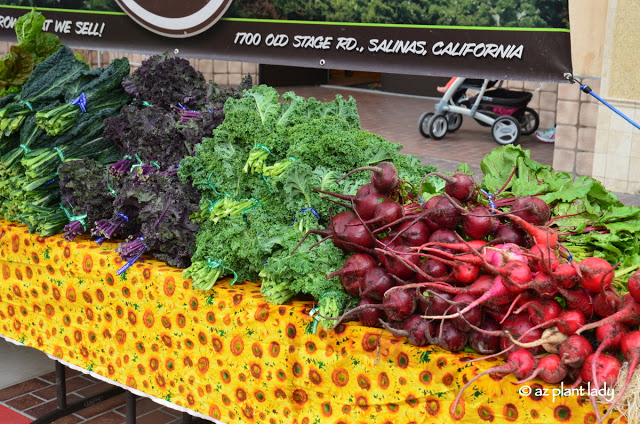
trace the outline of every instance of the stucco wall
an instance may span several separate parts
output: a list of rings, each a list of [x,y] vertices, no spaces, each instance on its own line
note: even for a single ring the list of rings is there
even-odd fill
[[[603,58],[602,87],[601,97],[605,98],[610,104],[636,123],[640,122],[640,61],[637,53],[640,48],[640,31],[637,26],[640,21],[640,2],[636,0],[610,0],[607,16],[608,20]],[[640,168],[636,165],[640,158],[640,130],[618,115],[605,105],[599,104],[593,171],[593,177],[602,181],[609,190],[640,195]]]
[[[575,75],[585,76],[600,77],[602,68],[606,27],[606,23],[608,0],[570,0],[569,5],[571,37],[572,61]]]

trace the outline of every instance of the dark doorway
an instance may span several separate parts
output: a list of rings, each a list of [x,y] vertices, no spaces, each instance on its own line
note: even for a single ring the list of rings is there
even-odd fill
[[[260,83],[272,86],[283,86],[318,85],[327,84],[328,80],[328,70],[324,69],[297,67],[277,65],[267,65],[261,64],[259,67],[259,79]]]

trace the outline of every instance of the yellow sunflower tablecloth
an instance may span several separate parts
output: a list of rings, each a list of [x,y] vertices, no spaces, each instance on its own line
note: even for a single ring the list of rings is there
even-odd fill
[[[269,305],[260,294],[259,283],[245,282],[231,286],[225,281],[218,282],[213,292],[192,291],[190,281],[182,278],[181,271],[151,259],[135,264],[119,277],[116,272],[123,265],[112,242],[99,245],[87,239],[69,243],[59,236],[44,238],[29,234],[25,227],[0,220],[0,336],[33,347],[74,366],[183,410],[189,410],[225,423],[304,424],[335,423],[404,424],[461,422],[465,423],[492,422],[593,423],[597,419],[586,396],[554,396],[553,387],[535,380],[528,395],[515,385],[515,377],[485,376],[465,392],[464,400],[454,412],[449,408],[460,387],[476,374],[500,362],[463,363],[471,354],[452,354],[435,347],[418,348],[390,335],[387,331],[360,326],[357,322],[311,334],[309,313],[314,304],[300,300],[286,305]]]

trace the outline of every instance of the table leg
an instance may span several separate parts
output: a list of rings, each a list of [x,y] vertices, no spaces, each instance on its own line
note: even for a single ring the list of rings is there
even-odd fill
[[[125,397],[126,395],[126,424],[136,424],[136,397],[132,392],[127,391]]]

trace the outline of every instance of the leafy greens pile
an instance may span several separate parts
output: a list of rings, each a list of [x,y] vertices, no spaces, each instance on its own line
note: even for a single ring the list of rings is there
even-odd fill
[[[339,315],[350,300],[337,278],[327,279],[325,275],[337,269],[344,263],[345,255],[330,243],[322,244],[309,251],[309,247],[318,240],[311,237],[292,255],[293,250],[307,230],[324,226],[332,214],[342,209],[321,198],[313,188],[352,194],[369,179],[369,173],[356,173],[337,183],[338,179],[352,169],[385,161],[394,162],[403,180],[418,182],[433,168],[421,165],[416,157],[400,154],[401,145],[392,143],[377,135],[361,130],[355,101],[338,96],[331,102],[321,102],[313,98],[304,98],[288,92],[280,96],[274,88],[262,85],[245,91],[242,99],[230,99],[224,104],[225,121],[195,149],[195,154],[182,160],[178,173],[182,181],[191,183],[201,191],[200,211],[192,217],[201,222],[191,267],[183,273],[194,280],[194,287],[209,291],[219,278],[227,276],[242,280],[262,279],[262,291],[269,302],[282,303],[297,294],[307,294],[319,300],[320,316],[333,317]]]
[[[637,241],[640,237],[640,208],[623,205],[615,194],[605,189],[600,182],[590,177],[582,176],[574,178],[569,173],[555,172],[552,167],[543,165],[530,158],[530,152],[519,147],[510,145],[495,149],[484,158],[481,164],[481,168],[484,174],[482,186],[489,193],[498,194],[498,202],[522,196],[539,196],[550,205],[552,220],[550,225],[556,229],[563,239],[563,244],[575,258],[579,260],[592,256],[600,257],[612,264],[618,264],[616,275],[617,288],[622,292],[626,292],[626,280],[640,264],[640,245]]]
[[[117,250],[123,260],[127,262],[118,272],[123,272],[144,254],[149,254],[174,266],[184,268],[190,265],[198,226],[188,218],[199,210],[200,192],[190,184],[179,182],[177,175],[177,166],[184,157],[192,154],[204,136],[211,136],[213,131],[224,119],[222,107],[227,98],[240,98],[244,89],[252,87],[251,77],[247,76],[238,88],[222,88],[212,82],[207,83],[202,74],[194,69],[186,59],[164,54],[150,57],[131,75],[122,80],[122,89],[135,99],[104,120],[103,138],[119,148],[118,160],[106,168],[88,160],[68,162],[59,168],[64,204],[70,217],[64,237],[71,241],[80,234],[89,233],[99,242],[108,239],[123,240]],[[97,86],[93,98],[101,96]]]
[[[68,220],[65,210],[60,204],[60,194],[58,182],[58,166],[69,160],[79,158],[93,159],[105,165],[115,162],[122,155],[114,146],[102,137],[103,122],[107,117],[115,114],[130,98],[121,87],[122,80],[130,71],[129,63],[126,58],[114,60],[108,67],[92,69],[84,62],[78,59],[68,47],[62,46],[53,54],[37,65],[24,85],[19,95],[6,97],[0,110],[0,147],[2,154],[0,158],[0,218],[25,223],[31,231],[45,236],[59,233]],[[55,133],[49,132],[43,114],[58,117]],[[96,88],[103,90],[100,98],[89,97],[85,103],[80,101],[82,94],[95,92]],[[54,113],[62,110],[67,111],[62,114]]]

